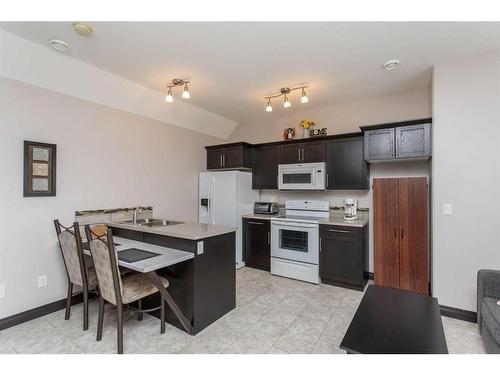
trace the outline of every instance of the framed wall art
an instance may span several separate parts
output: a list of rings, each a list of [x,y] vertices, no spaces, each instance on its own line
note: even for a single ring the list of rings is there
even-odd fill
[[[50,196],[56,196],[56,145],[44,143],[28,141],[24,141],[24,185],[23,197]]]

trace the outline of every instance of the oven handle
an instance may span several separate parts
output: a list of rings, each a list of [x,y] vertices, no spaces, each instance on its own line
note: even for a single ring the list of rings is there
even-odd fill
[[[294,222],[272,221],[271,220],[271,224],[274,225],[285,226],[290,227],[309,228],[318,228],[319,224],[298,223]]]

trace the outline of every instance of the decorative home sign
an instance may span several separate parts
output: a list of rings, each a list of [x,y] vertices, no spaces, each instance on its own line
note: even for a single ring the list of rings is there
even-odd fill
[[[311,129],[310,132],[310,136],[326,136],[327,134],[327,128],[322,128],[320,129]]]
[[[27,197],[38,196],[56,196],[56,145],[44,143],[28,141],[24,141],[24,191],[23,196]]]

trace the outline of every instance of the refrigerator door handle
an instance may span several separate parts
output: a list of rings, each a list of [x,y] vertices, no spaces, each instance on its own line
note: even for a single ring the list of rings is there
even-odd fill
[[[213,199],[214,193],[213,185],[215,181],[215,177],[211,177],[210,182],[210,199],[209,197],[210,203],[210,219],[209,223],[214,225],[213,218],[214,203]]]

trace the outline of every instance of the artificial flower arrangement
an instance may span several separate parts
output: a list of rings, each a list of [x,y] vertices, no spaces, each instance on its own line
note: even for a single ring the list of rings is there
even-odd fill
[[[308,138],[310,135],[309,129],[315,125],[316,124],[312,121],[306,120],[302,120],[299,125],[303,130],[303,138]]]

